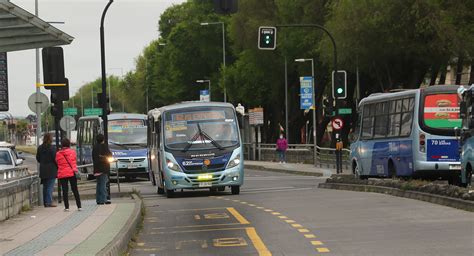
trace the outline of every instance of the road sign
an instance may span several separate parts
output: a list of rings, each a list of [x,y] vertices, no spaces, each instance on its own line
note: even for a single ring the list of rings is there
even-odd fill
[[[209,90],[200,90],[200,101],[205,102],[210,102],[210,99]]]
[[[64,116],[74,116],[78,114],[78,109],[76,108],[65,108],[63,111]]]
[[[87,108],[85,109],[84,110],[84,116],[95,116],[102,115],[102,109],[100,108]]]
[[[334,118],[331,123],[334,130],[341,130],[344,126],[344,121],[340,118],[336,117],[338,118]]]
[[[340,108],[338,112],[340,113],[338,114],[352,114],[352,109],[350,108]]]
[[[8,82],[7,61],[7,53],[5,52],[1,52],[0,55],[0,111],[8,111],[9,109],[8,88]]]
[[[60,125],[61,129],[67,132],[69,132],[75,129],[76,123],[75,119],[71,116],[63,116],[60,121]]]
[[[40,111],[41,112],[42,112],[46,111],[49,106],[49,101],[48,97],[44,94],[40,92],[39,92],[37,97],[36,93],[33,93],[28,99],[28,105],[31,111],[36,113],[36,106],[39,105]]]
[[[305,110],[311,109],[313,105],[313,100],[312,102],[313,94],[312,77],[300,77],[300,109]]]
[[[262,108],[256,108],[252,109],[249,109],[249,124],[252,125],[263,125],[264,121],[264,109]]]

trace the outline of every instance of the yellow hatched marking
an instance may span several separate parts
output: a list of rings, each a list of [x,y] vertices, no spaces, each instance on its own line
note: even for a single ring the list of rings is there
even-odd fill
[[[231,207],[227,208],[227,210],[242,224],[249,224],[249,221],[244,218],[240,213],[235,210],[235,208]]]
[[[311,241],[312,245],[322,245],[324,244],[320,241]]]
[[[316,248],[317,251],[321,253],[329,252],[331,251],[327,248]]]
[[[298,228],[302,228],[303,226],[299,224],[292,224],[292,227]]]
[[[285,220],[285,222],[290,223],[295,223],[295,221],[293,220]]]
[[[246,228],[247,235],[249,236],[254,246],[258,252],[258,255],[261,256],[270,256],[272,255],[258,235],[255,229],[256,228],[250,227],[248,228]]]
[[[207,219],[221,219],[230,218],[230,216],[226,213],[210,213],[208,214],[204,214],[204,218]]]
[[[276,212],[272,212],[273,215],[280,215],[282,213]]]
[[[310,231],[307,229],[298,229],[299,232],[303,233],[307,233]]]
[[[285,216],[281,215],[283,216],[277,216],[281,219],[287,219],[289,217]]]
[[[315,238],[317,237],[313,234],[305,234],[304,236],[307,238]]]
[[[177,250],[181,250],[184,246],[189,245],[197,244],[198,245],[202,248],[208,248],[208,245],[206,240],[186,240],[182,241],[177,241],[175,244],[176,251]],[[194,247],[193,245],[192,247]]]

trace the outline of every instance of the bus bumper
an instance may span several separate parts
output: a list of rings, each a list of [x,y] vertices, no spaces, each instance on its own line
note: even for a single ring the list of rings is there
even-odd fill
[[[149,170],[148,166],[148,162],[146,158],[145,160],[138,162],[133,162],[133,163],[128,159],[117,159],[117,162],[111,164],[110,169],[111,176],[116,176],[117,174],[117,168],[119,172],[119,176],[141,177],[149,177],[148,170]]]
[[[431,178],[437,179],[438,178],[448,179],[454,174],[461,172],[461,162],[437,162],[419,161],[415,163],[415,168],[414,176],[420,177]]]
[[[189,174],[168,170],[169,175],[165,177],[166,189],[172,190],[177,189],[194,189],[215,188],[229,186],[239,186],[243,185],[243,171],[240,170],[244,169],[242,163],[241,165],[218,172],[209,173]]]

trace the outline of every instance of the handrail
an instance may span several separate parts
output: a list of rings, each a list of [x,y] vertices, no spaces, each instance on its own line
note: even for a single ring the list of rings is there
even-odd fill
[[[28,170],[28,168],[26,167],[15,167],[11,168],[5,169],[0,170],[0,183],[5,183],[14,180],[22,178],[28,176],[32,175]]]

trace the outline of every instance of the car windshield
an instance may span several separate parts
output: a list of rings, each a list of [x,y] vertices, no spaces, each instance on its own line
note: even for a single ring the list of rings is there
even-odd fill
[[[453,93],[446,93],[440,94],[426,95],[424,101],[423,117],[424,123],[427,127],[438,129],[448,129],[450,130],[455,127],[461,127],[462,120],[460,118],[460,113],[459,102],[457,94]]]
[[[5,150],[1,151],[0,152],[0,165],[13,165],[11,157],[8,151],[3,151]]]
[[[112,120],[108,122],[108,129],[109,143],[115,144],[126,145],[137,144],[142,145],[146,145],[147,139],[147,131],[144,120],[137,119],[133,120],[129,120],[123,119],[125,120]]]
[[[239,139],[238,132],[233,111],[229,108],[215,108],[210,107],[171,113],[166,114],[165,129],[165,143],[168,148],[182,150],[187,149],[191,150],[208,149],[233,146],[237,144]]]

